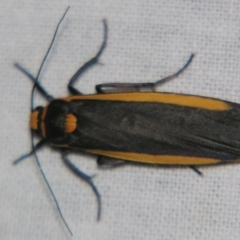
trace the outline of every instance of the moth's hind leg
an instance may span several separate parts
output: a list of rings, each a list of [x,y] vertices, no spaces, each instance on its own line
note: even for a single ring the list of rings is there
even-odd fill
[[[191,169],[200,176],[202,176],[203,175],[201,171],[199,170],[194,166],[189,166],[190,170]]]
[[[194,54],[191,54],[190,58],[188,60],[184,66],[174,74],[164,78],[155,82],[145,83],[109,83],[96,85],[96,89],[97,93],[108,93],[127,92],[153,92],[157,86],[161,85],[177,77],[189,66],[192,61],[193,57],[194,59]]]
[[[118,159],[111,158],[103,156],[99,156],[97,160],[97,162],[98,166],[105,167],[110,167],[123,166],[121,165],[126,164],[126,161]]]

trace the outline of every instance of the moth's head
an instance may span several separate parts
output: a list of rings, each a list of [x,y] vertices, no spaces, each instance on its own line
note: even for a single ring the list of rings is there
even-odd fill
[[[43,123],[42,118],[43,120],[42,116],[44,111],[44,107],[40,106],[36,107],[31,113],[30,118],[30,125],[31,129],[35,131],[37,133],[43,136],[44,137],[45,137],[45,133],[43,131]]]

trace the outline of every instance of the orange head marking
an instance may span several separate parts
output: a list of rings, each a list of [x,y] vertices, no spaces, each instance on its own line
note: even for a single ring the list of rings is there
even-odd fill
[[[34,130],[38,130],[38,119],[39,111],[38,110],[34,110],[31,114],[30,119],[30,127]]]
[[[30,125],[31,129],[35,130],[36,131],[43,136],[46,137],[45,131],[45,127],[44,120],[46,114],[47,108],[48,107],[42,108],[44,107],[39,106],[31,113],[30,120]]]
[[[77,120],[76,116],[75,116],[72,114],[68,114],[66,115],[65,126],[65,131],[69,133],[72,133],[77,127]]]

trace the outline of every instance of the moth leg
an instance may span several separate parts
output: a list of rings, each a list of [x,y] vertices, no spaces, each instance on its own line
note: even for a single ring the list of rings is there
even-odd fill
[[[95,86],[96,92],[99,93],[111,93],[134,92],[152,92],[154,91],[155,83],[108,83],[104,84],[100,84]]]
[[[14,66],[25,75],[34,83],[36,82],[36,78],[24,68],[19,64],[17,63],[15,63]],[[41,83],[37,82],[36,85],[37,90],[49,101],[51,101],[55,98],[49,94],[40,84]]]
[[[192,61],[195,55],[195,54],[192,53],[189,58],[188,60],[182,68],[172,75],[169,76],[159,80],[154,83],[154,87],[156,87],[165,83],[173,79],[178,77],[179,75],[185,71]]]
[[[193,55],[192,53],[190,57],[184,66],[174,74],[164,78],[155,82],[143,83],[109,83],[97,85],[95,86],[97,93],[108,93],[127,92],[153,92],[158,85],[161,85],[179,76],[189,65],[194,57],[194,53]]]
[[[97,164],[100,166],[118,166],[123,164],[126,163],[125,161],[117,159],[107,157],[101,156],[99,156],[97,160]]]
[[[202,176],[203,175],[201,171],[200,171],[194,166],[189,166],[190,170],[191,169],[200,176]]]
[[[78,95],[82,93],[76,89],[73,85],[81,75],[86,70],[93,65],[98,63],[99,58],[101,55],[106,46],[107,42],[107,34],[108,32],[107,23],[105,19],[103,19],[104,31],[104,38],[101,46],[99,50],[95,56],[96,57],[94,57],[88,61],[82,66],[79,69],[73,76],[70,80],[68,85],[68,89],[72,95]]]
[[[14,165],[18,164],[19,162],[29,157],[35,153],[33,152],[35,152],[39,149],[45,144],[46,144],[47,140],[46,139],[42,139],[42,140],[38,142],[35,146],[33,150],[32,150],[28,153],[20,157],[13,162]]]
[[[101,212],[101,198],[100,194],[97,189],[92,180],[92,176],[90,176],[86,174],[76,167],[67,157],[67,153],[66,151],[62,151],[62,158],[64,162],[73,172],[74,173],[88,184],[90,185],[93,191],[96,196],[98,205],[97,216],[97,220],[100,220]]]

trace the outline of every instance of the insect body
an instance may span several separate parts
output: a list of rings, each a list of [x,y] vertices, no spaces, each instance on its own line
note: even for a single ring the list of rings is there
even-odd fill
[[[240,127],[240,109],[238,104],[203,97],[165,93],[109,93],[111,94],[82,95],[53,100],[46,108],[32,112],[32,128],[40,131],[41,135],[47,139],[53,145],[62,148],[72,148],[106,157],[137,162],[156,164],[202,165],[219,163],[223,161],[236,160],[240,154],[240,145],[238,131]]]
[[[114,164],[124,161],[128,161],[152,164],[184,165],[192,168],[199,173],[195,166],[239,161],[240,151],[240,105],[238,104],[216,99],[197,96],[169,93],[158,93],[153,91],[155,87],[172,79],[184,71],[193,59],[194,54],[191,55],[185,66],[176,73],[168,77],[152,83],[139,83],[135,84],[113,83],[96,85],[97,94],[89,95],[83,95],[73,85],[85,70],[97,63],[106,45],[107,39],[107,24],[104,19],[104,40],[97,54],[80,68],[69,81],[68,88],[72,96],[54,100],[38,82],[38,75],[36,79],[18,64],[15,66],[32,80],[40,93],[51,102],[45,107],[39,107],[32,109],[30,125],[32,130],[44,138],[33,149],[30,153],[18,159],[16,163],[37,151],[43,144],[48,143],[61,149],[62,158],[69,168],[90,185],[97,196],[98,204],[98,220],[100,216],[100,196],[91,178],[75,166],[67,157],[67,152],[72,149],[97,155],[99,165]],[[54,195],[53,196],[58,207],[58,203]],[[66,223],[59,208],[61,215],[67,227]],[[42,173],[46,181],[45,173]],[[48,182],[48,187],[52,190]]]

